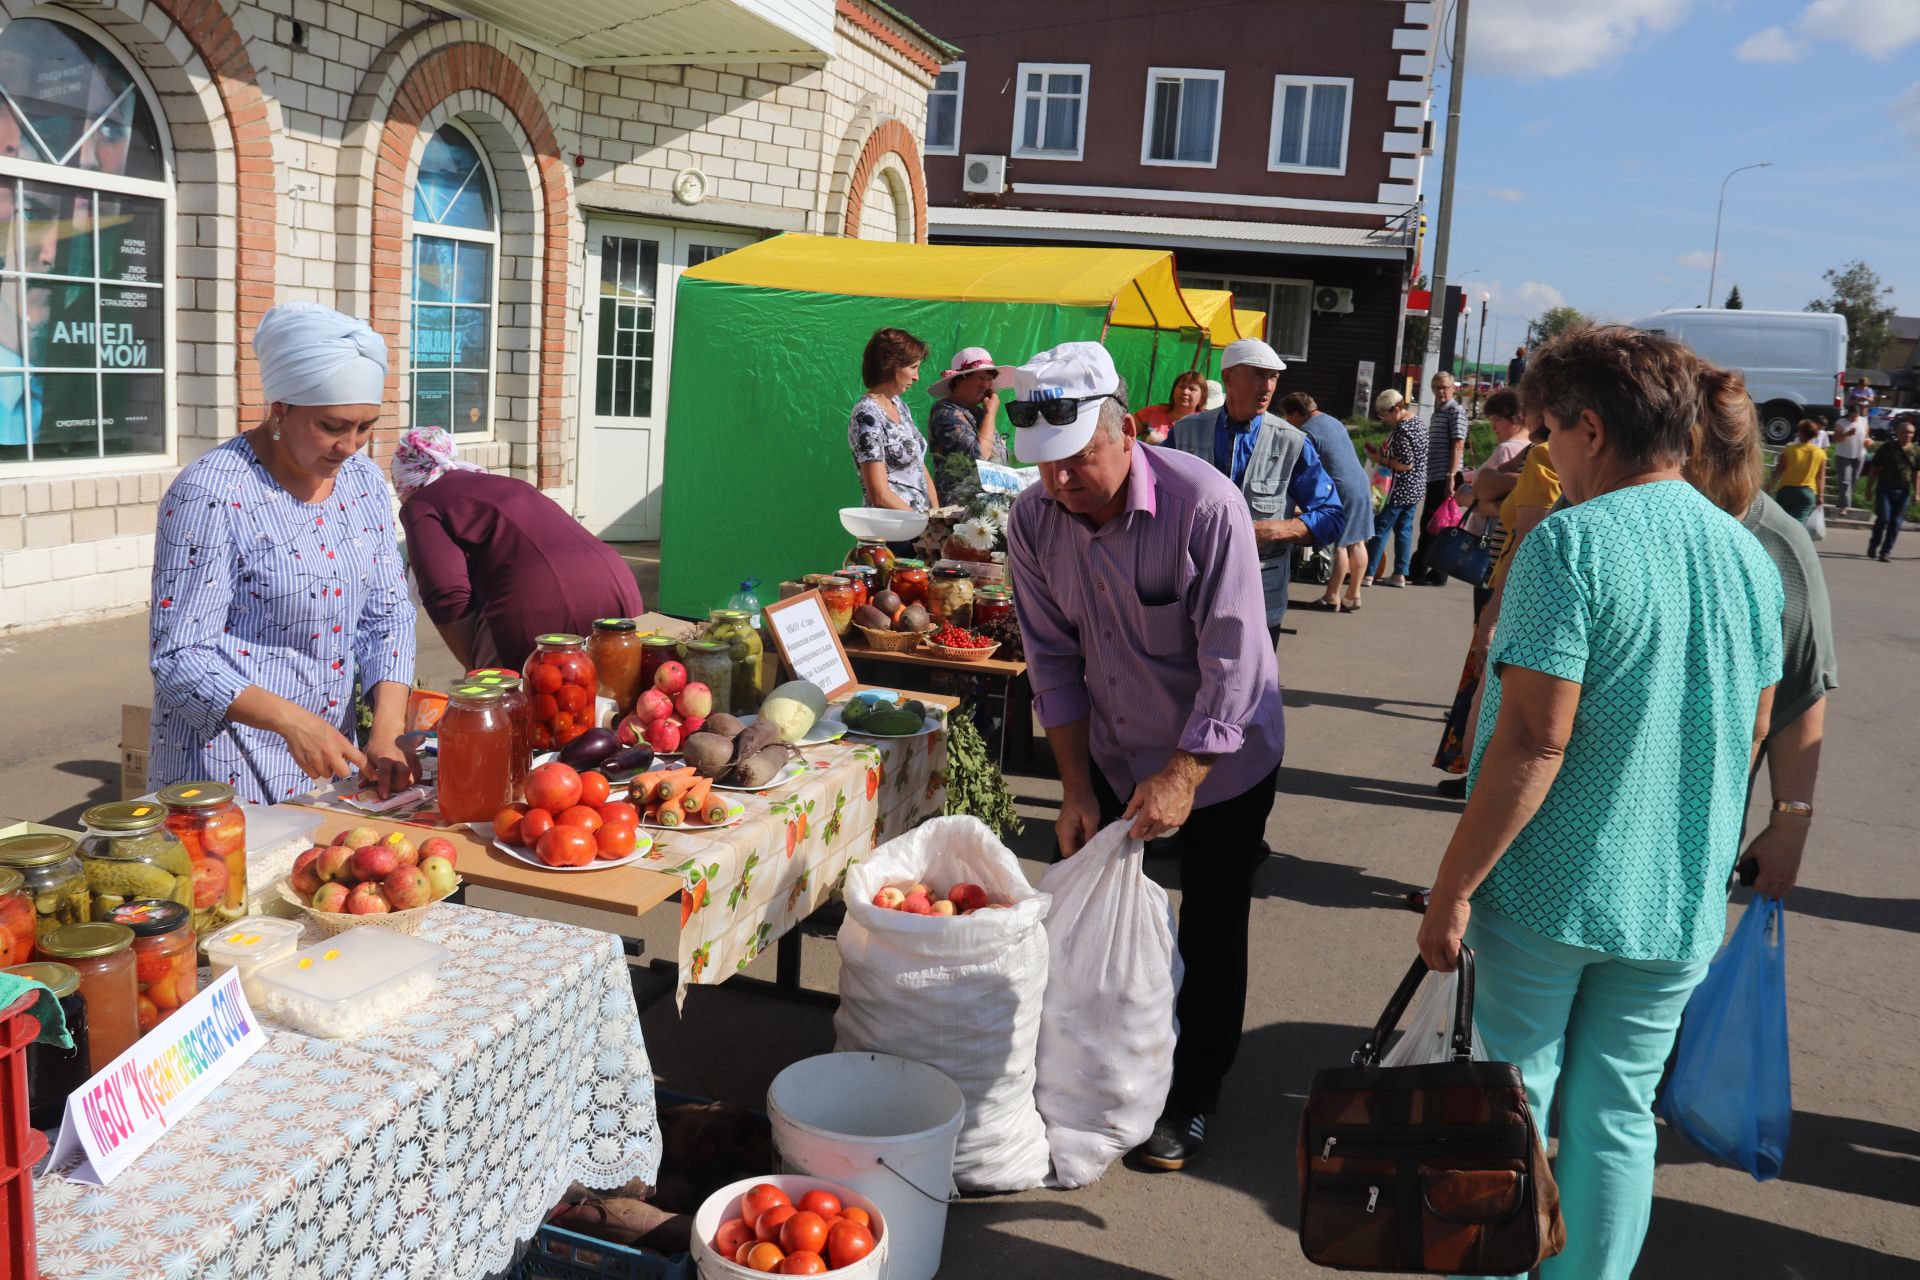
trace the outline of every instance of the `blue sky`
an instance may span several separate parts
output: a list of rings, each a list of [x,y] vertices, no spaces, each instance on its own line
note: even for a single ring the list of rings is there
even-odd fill
[[[1903,314],[1920,307],[1920,0],[1473,0],[1450,273],[1474,298],[1489,292],[1488,351],[1518,342],[1524,317],[1562,301],[1605,318],[1620,319],[1705,301],[1717,192],[1726,172],[1739,165],[1771,160],[1773,167],[1741,173],[1729,185],[1714,306],[1736,282],[1749,308],[1798,309],[1824,292],[1822,271],[1862,257],[1892,286]],[[1438,154],[1428,168],[1431,207],[1438,210]],[[1436,85],[1435,116],[1445,124],[1445,71]]]

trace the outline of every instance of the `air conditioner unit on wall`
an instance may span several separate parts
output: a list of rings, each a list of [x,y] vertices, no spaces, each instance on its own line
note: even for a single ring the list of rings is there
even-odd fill
[[[964,159],[963,174],[963,190],[968,193],[999,195],[1006,191],[1006,155],[967,154]]]
[[[1314,290],[1313,307],[1316,312],[1338,314],[1350,314],[1354,311],[1353,300],[1353,290],[1348,288],[1319,287]]]

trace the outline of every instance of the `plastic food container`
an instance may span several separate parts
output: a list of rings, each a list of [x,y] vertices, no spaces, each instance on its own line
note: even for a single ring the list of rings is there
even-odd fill
[[[249,917],[230,928],[204,940],[202,946],[209,962],[211,978],[216,979],[230,969],[239,969],[241,983],[250,1003],[258,1006],[264,990],[256,980],[257,972],[292,955],[299,946],[305,931],[302,921],[272,917]]]
[[[81,815],[87,831],[79,849],[91,895],[91,919],[106,920],[116,908],[129,901],[147,899],[171,900],[191,910],[195,894],[192,858],[178,836],[166,826],[168,809],[155,800],[137,800],[92,806]]]
[[[869,1214],[875,1247],[863,1260],[826,1273],[847,1280],[877,1280],[894,1273],[888,1266],[889,1232],[884,1213],[875,1202],[844,1185],[831,1180],[796,1174],[777,1174],[741,1180],[710,1194],[695,1215],[690,1249],[703,1280],[749,1280],[762,1273],[719,1256],[713,1247],[713,1239],[723,1223],[740,1215],[744,1195],[755,1186],[764,1183],[780,1188],[796,1204],[808,1191],[823,1190],[836,1195],[844,1205],[861,1208]]]
[[[261,992],[256,1010],[263,1016],[308,1035],[331,1039],[349,1038],[417,1008],[431,994],[439,969],[451,953],[441,945],[384,929],[356,929],[297,951],[278,963],[261,967],[254,975]]]

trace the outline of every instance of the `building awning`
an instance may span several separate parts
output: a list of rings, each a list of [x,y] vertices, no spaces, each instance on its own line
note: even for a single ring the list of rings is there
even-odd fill
[[[834,52],[834,0],[539,0],[539,4],[518,0],[428,0],[441,10],[494,24],[527,45],[576,66],[766,62],[825,63]]]
[[[1254,252],[1264,251],[1315,255],[1404,259],[1413,248],[1414,236],[1401,218],[1393,225],[1374,227],[1343,227],[1310,224],[997,208],[935,206],[928,209],[929,232],[938,235],[994,236],[1020,240],[1083,241],[1174,248],[1209,248]]]

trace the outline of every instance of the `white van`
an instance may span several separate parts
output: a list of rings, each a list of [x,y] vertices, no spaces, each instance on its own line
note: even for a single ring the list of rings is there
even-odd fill
[[[1844,316],[1832,313],[1752,310],[1680,309],[1629,322],[1633,327],[1678,339],[1707,360],[1741,371],[1760,414],[1763,439],[1772,446],[1790,442],[1798,420],[1811,417],[1829,424],[1840,415],[1840,379],[1844,372],[1848,337]]]

